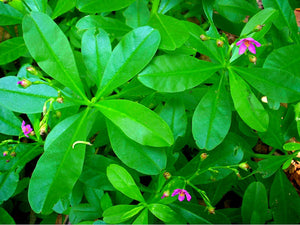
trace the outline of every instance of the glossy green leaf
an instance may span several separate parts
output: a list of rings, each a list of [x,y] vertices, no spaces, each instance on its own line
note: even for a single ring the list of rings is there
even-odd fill
[[[165,50],[171,50],[171,51],[182,46],[189,37],[189,33],[188,31],[182,22],[182,21],[178,20],[173,17],[155,13],[151,17],[149,22],[148,25],[158,30],[161,36],[161,42],[159,48]]]
[[[14,220],[5,209],[1,208],[0,209],[0,224],[16,224]]]
[[[244,194],[243,199],[241,211],[243,220],[243,223],[250,224],[263,224],[265,223],[267,219],[266,215],[268,208],[268,201],[267,192],[265,186],[260,182],[254,182],[249,185]]]
[[[112,207],[111,207],[104,211],[103,216],[104,217],[103,220],[108,224],[113,224],[125,222],[127,220],[131,218],[141,211],[144,207],[143,206],[129,205],[116,205]]]
[[[46,100],[52,97],[57,97],[57,91],[51,87],[42,84],[36,85],[32,85],[28,88],[24,88],[16,83],[20,80],[16,77],[12,76],[7,76],[9,77],[4,77],[0,79],[0,104],[9,110],[18,112],[23,113],[33,113],[42,112],[43,106]]]
[[[287,151],[291,151],[300,150],[300,143],[286,143],[285,145],[284,143],[283,149]]]
[[[194,112],[192,123],[192,128],[193,136],[196,141],[196,143],[200,149],[205,149],[210,150],[214,148],[221,143],[227,134],[229,130],[231,123],[231,101],[228,93],[224,86],[223,77],[219,84],[209,90],[201,100],[198,105]]]
[[[298,78],[299,76],[300,78],[299,66],[300,60],[298,56],[298,54],[300,50],[300,45],[288,45],[290,46],[285,46],[278,49],[276,49],[270,53],[266,59],[264,64],[263,67],[266,68],[275,68],[286,71],[291,73]]]
[[[94,13],[105,12],[114,11],[119,10],[126,7],[130,5],[134,0],[121,0],[123,1],[115,0],[78,0],[76,5],[78,9],[82,12]]]
[[[108,132],[109,134],[111,145],[115,153],[120,160],[129,167],[134,169],[142,173],[150,175],[157,175],[166,167],[167,159],[166,153],[166,149],[150,147],[141,145],[135,142],[129,138],[115,125],[111,122],[107,121]]]
[[[47,0],[38,0],[40,1],[32,0],[23,0],[25,5],[31,10],[29,11],[32,11],[46,13],[47,7]]]
[[[164,120],[155,113],[149,109],[142,105],[131,101],[125,100],[104,100],[106,101],[101,101],[95,105],[98,110],[107,118],[122,130],[128,137],[142,145],[146,145],[156,147],[164,147],[172,145],[174,141],[173,135],[170,129]]]
[[[100,28],[96,29],[92,28],[92,29],[87,30],[84,34],[82,38],[82,49],[81,49],[84,62],[94,81],[97,85],[101,81],[103,74],[105,68],[110,57],[111,53],[111,47],[110,40],[108,34],[104,30]]]
[[[105,69],[103,77],[100,84],[100,88],[96,95],[96,99],[103,95],[110,93],[114,89],[125,83],[127,81],[132,78],[146,66],[150,61],[156,52],[160,41],[160,36],[158,31],[148,26],[143,26],[145,27],[140,27],[132,31],[125,36],[114,49]]]
[[[76,1],[72,0],[66,0],[62,1],[57,1],[57,2],[54,9],[53,10],[53,14],[52,12],[51,18],[54,19],[63,14],[69,11],[73,8],[75,7],[76,3]]]
[[[270,190],[270,197],[269,202],[273,215],[274,223],[281,224],[296,224],[300,222],[300,198],[295,189],[288,179],[283,171],[278,171],[275,177]]]
[[[233,69],[254,87],[263,94],[270,98],[278,100],[278,101],[287,103],[296,101],[300,99],[300,77],[295,76],[291,73],[285,71],[281,69],[282,70],[271,68],[253,68],[233,67]]]
[[[17,136],[22,132],[21,125],[21,121],[9,110],[4,107],[0,106],[0,133],[2,133],[8,135],[13,135]]]
[[[17,10],[11,6],[0,1],[0,24],[1,26],[10,25],[19,24],[22,22],[23,14],[21,13]]]
[[[159,13],[164,14],[168,12],[170,10],[176,6],[183,1],[181,0],[162,0],[160,3],[158,10]]]
[[[124,23],[119,20],[112,18],[108,17],[104,17],[100,15],[89,15],[82,18],[77,22],[76,27],[81,30],[83,30],[93,28],[101,28],[114,37],[121,37],[130,31],[131,31],[131,28]]]
[[[30,53],[42,69],[49,75],[78,94],[84,99],[86,99],[82,84],[80,80],[74,57],[74,56],[67,38],[56,23],[47,15],[39,12],[32,12],[31,14],[24,17],[23,22],[23,30],[25,43]]]
[[[279,156],[266,159],[259,161],[258,164],[257,172],[261,173],[263,178],[267,178],[273,175],[277,170],[281,168],[282,164],[290,158],[291,157],[287,155],[285,156]]]
[[[150,12],[147,5],[147,1],[145,0],[137,0],[131,4],[124,12],[123,14],[126,19],[126,24],[131,27],[134,28],[140,27],[146,25],[150,18]]]
[[[40,158],[32,175],[29,187],[29,202],[33,210],[38,213],[48,214],[51,213],[54,205],[60,198],[72,192],[72,190],[81,173],[83,165],[86,145],[84,144],[73,144],[77,141],[85,141],[87,135],[88,129],[89,110],[86,110],[81,113],[75,115],[64,120],[56,126],[47,137],[45,144],[45,152]]]
[[[190,56],[184,55],[164,55],[155,57],[151,63],[139,74],[138,79],[146,86],[161,92],[180,92],[185,90],[190,89],[202,83],[211,76],[217,71],[223,67],[220,65],[214,64],[205,61],[199,60]]]
[[[269,117],[261,102],[258,100],[247,83],[238,75],[231,70],[229,74],[230,82],[230,89],[235,108],[239,115],[248,126],[258,131],[263,132],[267,130],[269,121]]]
[[[156,204],[156,203],[148,206],[148,208],[152,214],[167,224],[184,224],[185,222],[182,217],[170,208],[169,206],[161,204]]]
[[[140,191],[132,177],[124,168],[116,164],[111,164],[111,165],[107,167],[107,176],[109,180],[116,189],[128,197],[138,201],[143,202],[145,201]],[[104,212],[104,216],[105,218],[105,214]]]
[[[24,41],[22,37],[17,37],[6,40],[0,43],[0,65],[6,64],[15,60],[27,53],[27,49],[25,45]]]
[[[19,180],[19,174],[26,164],[37,156],[43,152],[42,148],[38,146],[36,146],[32,144],[19,144],[16,149],[15,151],[17,156],[10,160],[9,165],[11,165],[11,167],[6,171],[0,174],[0,202],[2,202],[8,200],[14,193],[17,187]]]
[[[133,223],[131,224],[148,224],[148,209],[144,209],[137,217]]]

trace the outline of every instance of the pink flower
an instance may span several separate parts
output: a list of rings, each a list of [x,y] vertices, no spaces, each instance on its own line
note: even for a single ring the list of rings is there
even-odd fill
[[[191,200],[191,196],[186,190],[182,189],[175,189],[171,196],[173,197],[178,194],[179,195],[178,198],[179,201],[183,201],[185,198],[186,195],[187,201],[189,201]]]
[[[23,121],[22,124],[22,130],[25,136],[28,137],[30,137],[27,135],[33,131],[33,130],[30,125],[31,124],[25,125],[25,121]]]
[[[31,84],[32,86],[32,82],[26,79],[24,79],[22,80],[17,82],[17,84],[23,86],[21,87],[26,88],[30,86]]]
[[[239,49],[239,53],[240,55],[242,54],[246,51],[247,47],[251,53],[256,54],[256,50],[254,45],[255,43],[256,47],[260,47],[261,45],[260,43],[256,41],[252,38],[246,38],[242,39],[235,44],[238,46],[240,45]]]

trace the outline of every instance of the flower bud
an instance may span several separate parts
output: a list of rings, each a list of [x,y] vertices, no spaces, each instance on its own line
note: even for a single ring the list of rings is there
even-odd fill
[[[4,151],[3,154],[3,156],[7,156],[9,152],[8,151]]]
[[[35,134],[34,130],[33,132],[32,130],[29,135],[32,136],[36,135]]]
[[[16,156],[16,152],[14,151],[10,153],[10,156],[15,157]]]
[[[162,199],[166,197],[169,197],[170,195],[170,191],[168,190],[166,191],[164,191],[162,197],[161,196]]]
[[[256,25],[254,29],[255,32],[257,32],[261,30],[262,30],[262,28],[266,25]]]
[[[201,161],[205,160],[208,156],[208,154],[207,153],[203,153],[200,155]]]
[[[236,172],[236,176],[240,179],[242,178],[240,174],[238,173],[240,172]]]
[[[42,135],[46,134],[46,124],[43,124],[40,128],[40,135]]]
[[[207,36],[203,34],[201,34],[200,37],[201,40],[204,41],[211,39]]]
[[[171,174],[168,172],[164,172],[163,175],[166,180],[170,179],[171,178]]]
[[[252,55],[249,56],[249,61],[252,63],[256,64],[257,59],[256,56]]]
[[[208,206],[207,209],[210,214],[215,214],[215,208],[212,206]]]
[[[29,73],[33,75],[37,75],[38,73],[38,71],[32,66],[27,67],[26,69]]]
[[[32,85],[32,82],[26,79],[24,79],[22,80],[17,82],[17,84],[21,85],[23,88],[26,88]]]
[[[61,111],[56,111],[56,114],[55,114],[57,118],[60,118],[62,114]]]
[[[63,97],[58,97],[56,100],[56,102],[61,103],[65,102],[64,101]]]
[[[217,46],[219,47],[223,47],[224,43],[222,40],[218,39],[216,42]]]
[[[241,163],[239,164],[239,168],[243,169],[243,170],[247,171],[250,167],[246,162]]]
[[[6,160],[6,163],[10,162],[10,160]]]

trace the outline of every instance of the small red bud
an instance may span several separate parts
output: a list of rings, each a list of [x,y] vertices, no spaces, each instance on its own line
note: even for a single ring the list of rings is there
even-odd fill
[[[3,154],[3,156],[7,156],[9,152],[8,151],[4,151]]]
[[[17,82],[17,84],[21,85],[23,88],[26,88],[32,85],[32,82],[26,79],[24,79],[22,80]]]

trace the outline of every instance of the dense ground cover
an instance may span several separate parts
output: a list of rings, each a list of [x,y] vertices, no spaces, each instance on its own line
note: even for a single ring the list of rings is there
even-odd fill
[[[0,0],[0,153],[0,223],[59,223],[108,224],[131,223],[135,224],[270,223],[300,223],[300,199],[297,192],[300,186],[298,156],[300,149],[300,83],[299,62],[300,43],[299,30],[294,11],[300,4],[298,0],[251,0],[76,0],[37,0]]]

